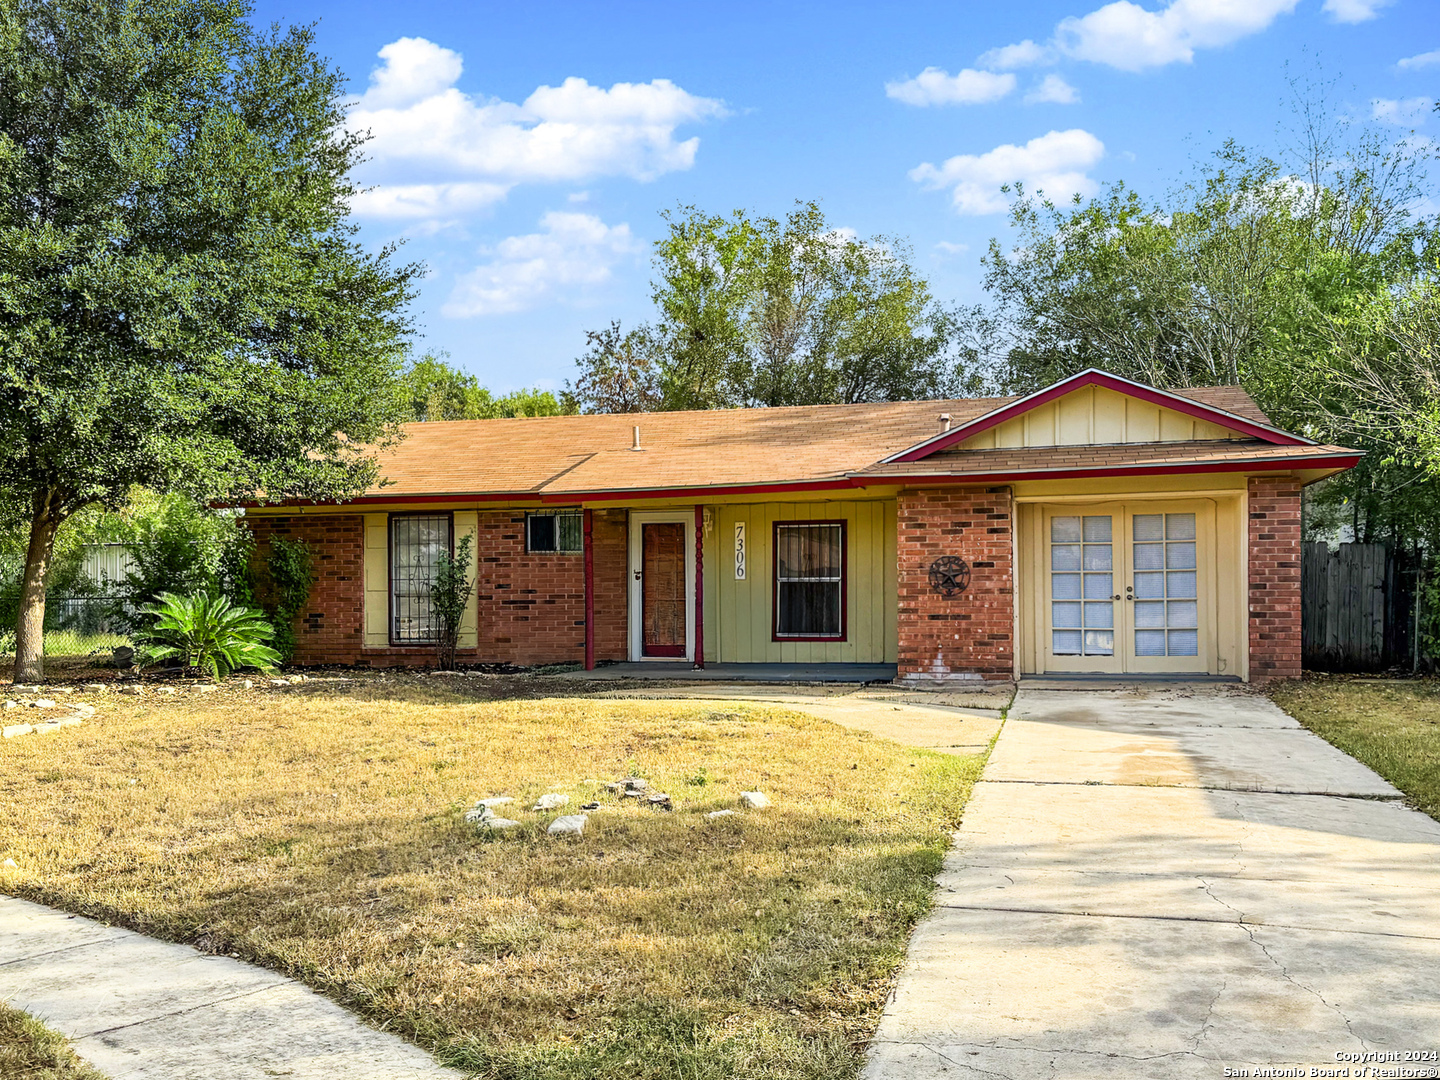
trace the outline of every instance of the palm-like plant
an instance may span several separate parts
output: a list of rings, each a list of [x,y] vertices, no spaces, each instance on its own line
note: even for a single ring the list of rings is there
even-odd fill
[[[160,594],[155,603],[141,608],[139,613],[155,620],[138,638],[145,650],[146,663],[179,657],[186,668],[220,678],[239,668],[255,668],[265,672],[273,671],[280,660],[279,654],[266,643],[273,637],[273,630],[258,610],[233,605],[226,597],[212,597],[202,593],[182,597],[166,592]]]

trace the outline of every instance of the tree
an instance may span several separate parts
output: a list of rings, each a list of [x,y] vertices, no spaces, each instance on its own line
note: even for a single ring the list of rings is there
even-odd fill
[[[926,282],[914,271],[904,244],[881,236],[865,242],[831,226],[814,202],[801,204],[783,221],[737,211],[726,218],[686,206],[664,216],[669,232],[655,244],[653,294],[657,320],[621,335],[619,324],[589,334],[574,392],[590,411],[702,409],[748,405],[774,406],[907,399],[953,394],[974,382],[974,372],[953,349],[957,320],[934,302]]]
[[[57,527],[84,506],[118,506],[135,483],[200,499],[347,498],[365,489],[377,474],[374,457],[355,448],[384,444],[399,413],[394,380],[404,355],[416,265],[395,265],[393,249],[365,254],[348,219],[351,179],[365,136],[345,130],[344,77],[315,52],[311,28],[253,30],[247,0],[3,0],[0,22],[0,489],[24,508],[29,534],[17,625],[16,681],[41,679],[45,588]]]
[[[411,363],[400,378],[406,420],[417,422],[562,415],[566,410],[553,392],[537,389],[521,389],[498,398],[480,384],[478,378],[446,363],[447,353],[428,353]]]

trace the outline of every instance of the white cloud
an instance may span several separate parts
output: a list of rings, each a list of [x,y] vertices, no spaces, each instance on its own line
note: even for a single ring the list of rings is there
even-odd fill
[[[555,297],[560,291],[580,292],[609,281],[614,265],[644,249],[632,236],[628,224],[609,226],[594,215],[571,212],[550,211],[540,219],[541,232],[507,238],[494,247],[491,260],[461,276],[441,311],[446,317],[461,318],[511,313],[529,309]]]
[[[1423,124],[1434,103],[1432,99],[1423,97],[1416,97],[1407,99],[1388,99],[1376,98],[1371,101],[1373,119],[1398,126],[1411,127]]]
[[[945,241],[940,241],[935,244],[935,248],[944,254],[952,256],[962,254],[969,250],[969,245],[962,243],[957,243]]]
[[[451,183],[395,185],[384,185],[357,194],[352,201],[352,208],[361,216],[386,219],[451,219],[494,205],[505,198],[512,185],[488,182],[457,182]]]
[[[886,96],[910,105],[919,106],[985,103],[1003,98],[1015,88],[1016,79],[1013,74],[964,69],[953,76],[940,68],[928,67],[917,77],[901,82],[886,83]]]
[[[999,70],[1008,70],[1051,63],[1054,59],[1054,50],[1049,47],[1036,44],[1033,40],[1026,39],[1018,43],[989,50],[980,56],[977,62],[984,68]]]
[[[1052,131],[1021,146],[1006,144],[980,155],[961,155],[950,158],[939,166],[925,163],[910,171],[909,177],[930,189],[951,188],[954,206],[961,214],[984,214],[1004,211],[1008,204],[1000,186],[1022,180],[1031,191],[1044,191],[1050,198],[1060,200],[1073,194],[1092,195],[1098,186],[1086,172],[1104,156],[1104,145],[1098,138],[1080,128],[1065,131]]]
[[[1079,102],[1079,95],[1075,88],[1058,75],[1049,74],[1025,95],[1024,100],[1028,104],[1046,103],[1071,104]]]
[[[1160,11],[1150,11],[1127,0],[1116,0],[1084,16],[1063,19],[1056,29],[1056,42],[1065,55],[1131,71],[1178,62],[1191,62],[1196,49],[1224,46],[1267,28],[1279,15],[1292,12],[1298,0],[1175,0]]]
[[[1393,0],[1325,0],[1323,10],[1330,15],[1333,21],[1346,24],[1360,23],[1377,17],[1379,9],[1388,5]]]
[[[524,182],[582,181],[607,175],[649,180],[667,172],[691,168],[700,140],[676,138],[680,127],[727,115],[722,101],[693,95],[664,78],[645,83],[618,83],[607,89],[572,76],[557,86],[540,86],[520,104],[472,96],[455,87],[464,67],[460,54],[421,38],[402,38],[379,50],[383,64],[372,73],[368,90],[352,103],[349,122],[353,129],[371,131],[366,172],[383,185],[355,204],[366,213],[400,214],[394,208],[432,202],[443,209],[447,201],[482,205],[481,185],[511,186]],[[383,186],[386,180],[403,185],[399,190]]]
[[[1402,59],[1398,61],[1396,66],[1401,70],[1416,70],[1440,64],[1440,50],[1433,51]]]

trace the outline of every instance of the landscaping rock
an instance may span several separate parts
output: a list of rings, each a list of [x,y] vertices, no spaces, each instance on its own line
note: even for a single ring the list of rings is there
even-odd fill
[[[81,690],[88,692],[105,692],[108,688],[104,683],[87,683],[81,685]]]
[[[477,801],[476,807],[493,807],[511,804],[515,801],[513,797],[507,796],[499,796],[482,799]]]
[[[583,814],[558,816],[548,827],[547,832],[552,835],[582,835],[588,817]]]
[[[133,647],[127,646],[121,646],[112,650],[112,659],[117,667],[126,668],[133,666],[135,657],[135,651]]]
[[[220,688],[215,684],[197,684],[192,687],[197,693],[205,693],[214,692]]]
[[[549,811],[567,805],[569,801],[568,795],[555,793],[550,793],[540,797],[532,809],[536,811]]]
[[[591,803],[582,804],[580,808],[583,811],[596,811],[601,808],[601,804],[597,802],[589,802]]]
[[[12,684],[11,691],[18,694],[39,693],[42,689],[41,685],[27,684]]]
[[[761,809],[771,806],[771,801],[764,794],[758,791],[752,791],[748,792],[741,792],[739,797],[742,806],[751,809]]]
[[[3,738],[9,738],[31,733],[35,728],[29,724],[19,724],[3,727]]]
[[[95,707],[84,703],[74,703],[71,707],[79,717],[89,717],[94,716],[97,711]]]
[[[137,684],[132,683],[121,686],[117,689],[119,693],[131,695],[139,695],[143,692],[141,686]]]
[[[269,685],[272,687],[285,687],[291,684],[287,678],[274,678],[269,680]]]
[[[242,680],[241,685],[242,689],[248,690],[253,688],[254,684],[251,680]]]
[[[12,858],[6,858],[0,865],[6,868],[18,868],[18,863]]]
[[[620,793],[621,797],[640,797],[648,788],[648,782],[642,778],[636,777],[629,777],[606,785],[607,790]]]
[[[706,814],[706,817],[711,820],[715,820],[719,818],[730,816],[737,816],[737,811],[730,809],[723,809],[721,810],[713,811]]]
[[[519,826],[520,822],[516,820],[493,816],[485,819],[477,823],[479,828],[490,830],[507,830]]]
[[[38,709],[48,709],[56,707],[56,703],[53,699],[39,698],[30,703],[31,706]]]
[[[491,818],[495,817],[494,811],[488,806],[478,806],[464,813],[464,821],[474,823],[482,823]]]
[[[20,706],[20,702],[13,700],[5,700],[0,707],[6,709],[16,708]]]
[[[647,798],[647,804],[653,809],[665,811],[671,811],[673,808],[671,797],[666,793],[650,793]]]

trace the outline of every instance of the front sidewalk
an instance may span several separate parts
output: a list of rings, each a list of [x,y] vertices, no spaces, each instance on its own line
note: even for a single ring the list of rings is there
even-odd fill
[[[1219,1077],[1225,1068],[1337,1066],[1337,1054],[1434,1049],[1440,1026],[1440,823],[1404,807],[1388,783],[1302,728],[1266,699],[1237,689],[1213,687],[1060,691],[1021,686],[939,881],[938,906],[912,938],[909,956],[873,1044],[866,1080],[916,1080],[969,1076],[1024,1078],[1137,1077],[1178,1080]]]
[[[187,946],[173,944],[10,897],[0,896],[0,997],[69,1037],[80,1055],[112,1080],[336,1080],[458,1080],[463,1074],[442,1067],[418,1047],[370,1027],[347,1010],[281,974],[230,958],[204,955]]]

